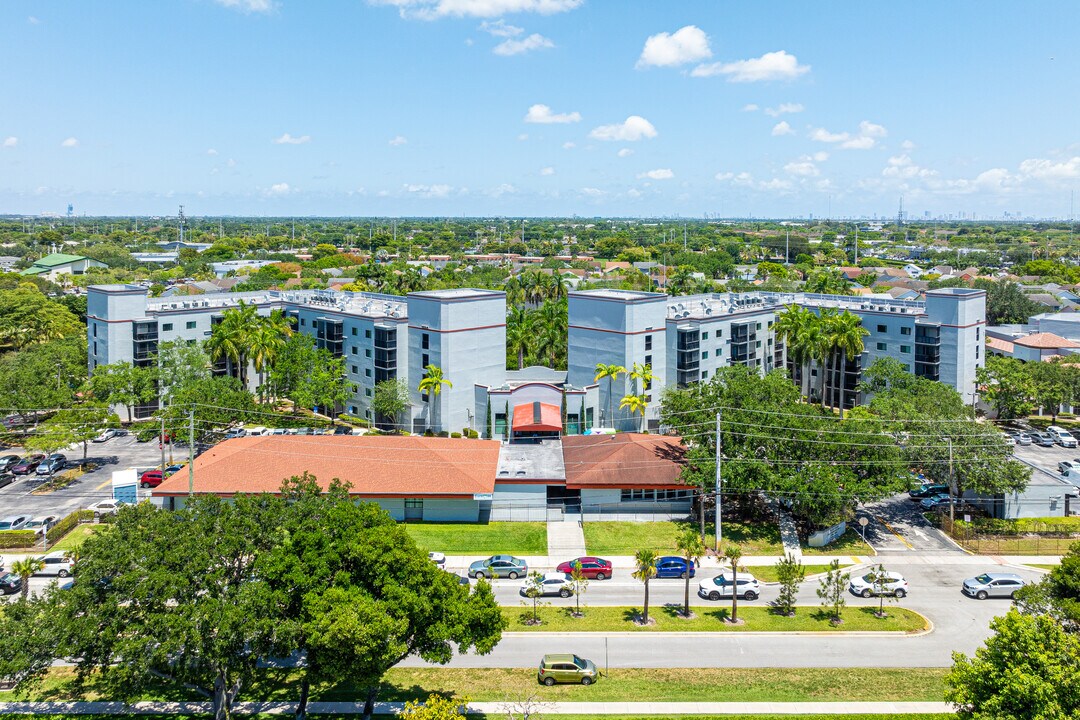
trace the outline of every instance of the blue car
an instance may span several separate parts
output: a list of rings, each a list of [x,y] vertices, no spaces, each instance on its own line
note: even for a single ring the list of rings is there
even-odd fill
[[[682,578],[686,577],[687,569],[687,564],[684,558],[676,556],[662,556],[656,560],[657,578]],[[689,577],[694,578],[696,571],[692,561],[689,567]]]

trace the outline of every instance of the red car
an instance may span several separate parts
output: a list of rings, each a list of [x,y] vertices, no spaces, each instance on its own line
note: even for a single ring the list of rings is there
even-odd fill
[[[10,467],[10,472],[16,475],[28,475],[36,469],[46,457],[44,454],[33,454],[25,457],[20,461]]]
[[[612,564],[610,561],[595,557],[588,556],[561,563],[556,569],[556,571],[568,574],[572,572],[574,563],[580,563],[582,571],[586,578],[590,579],[603,580],[612,576],[613,572]]]
[[[143,488],[149,488],[156,487],[162,484],[164,478],[162,470],[146,470],[140,477],[140,486]]]

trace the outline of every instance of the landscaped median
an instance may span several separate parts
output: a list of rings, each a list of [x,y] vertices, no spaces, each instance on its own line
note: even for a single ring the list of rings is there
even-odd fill
[[[681,617],[682,606],[668,605],[650,608],[649,616],[652,624],[644,626],[637,623],[641,611],[639,607],[589,607],[584,610],[584,617],[576,618],[571,615],[572,608],[544,607],[538,609],[539,625],[529,624],[533,616],[532,608],[503,606],[502,611],[508,623],[508,631],[519,632],[825,632],[832,633],[855,632],[876,632],[917,633],[930,629],[931,624],[923,615],[904,608],[886,605],[886,618],[876,617],[877,607],[848,607],[843,610],[841,624],[833,624],[830,614],[817,607],[798,607],[794,617],[781,616],[769,607],[739,605],[738,612],[739,624],[729,623],[731,609],[728,603],[712,608],[693,607],[695,617],[691,619]]]

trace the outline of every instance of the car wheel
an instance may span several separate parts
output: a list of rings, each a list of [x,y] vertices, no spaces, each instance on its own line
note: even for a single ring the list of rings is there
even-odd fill
[[[581,681],[582,686],[587,686],[591,684],[592,684],[592,679],[589,677],[583,677]]]
[[[58,571],[58,573],[59,578],[64,578],[68,577],[70,573],[66,570],[62,570]]]
[[[481,580],[485,579],[486,576],[484,572],[480,571],[479,571],[474,574],[474,578]]]
[[[518,578],[518,573],[514,572],[510,572],[508,575],[508,579],[514,580]]]
[[[551,677],[548,677],[544,679],[544,684],[549,687],[554,685],[556,681],[555,682],[555,678]]]
[[[868,598],[872,597],[872,593],[870,589],[864,589],[860,595],[864,598]]]
[[[145,483],[141,483],[141,488],[146,489],[147,489],[150,487],[149,483],[143,482]]]
[[[571,595],[570,591],[563,589],[565,590],[560,590],[559,595],[563,598],[569,598]]]
[[[686,579],[687,577],[687,571],[686,573],[685,571],[680,574],[680,578],[682,579]]]
[[[988,598],[988,593],[985,591],[979,591],[976,596],[976,598],[980,600],[984,600]]]
[[[606,578],[605,574],[602,572],[600,572],[596,574],[595,578],[602,581]]]
[[[1016,591],[1013,591],[1010,595],[1011,600],[1016,598]]]
[[[709,600],[716,601],[720,599],[720,595],[718,592],[714,591],[710,592],[708,596]]]
[[[758,596],[755,592],[749,591],[744,594],[744,599],[750,601],[756,600]]]
[[[899,589],[895,591],[895,597],[899,599],[901,599],[905,597],[907,592],[901,589]]]

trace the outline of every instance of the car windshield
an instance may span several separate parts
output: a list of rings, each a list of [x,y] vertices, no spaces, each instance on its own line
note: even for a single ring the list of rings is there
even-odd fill
[[[586,666],[586,661],[580,658],[575,655],[573,659],[574,664],[579,668],[584,669]]]
[[[983,574],[976,577],[975,580],[980,584],[989,584],[993,579],[987,574]]]
[[[38,527],[42,525],[44,521],[38,520],[32,520],[26,523],[25,527]]]
[[[0,530],[6,530],[11,528],[11,523],[9,522],[4,521],[0,521]]]

